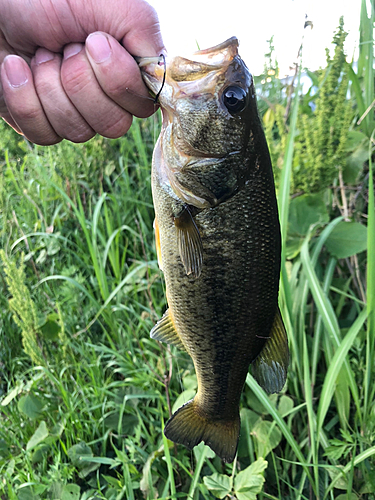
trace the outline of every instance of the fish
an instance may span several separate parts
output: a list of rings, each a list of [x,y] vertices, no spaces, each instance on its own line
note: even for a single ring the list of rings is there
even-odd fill
[[[191,449],[202,441],[227,463],[233,462],[237,451],[240,432],[240,399],[250,365],[253,376],[263,389],[270,393],[280,392],[286,381],[289,359],[288,340],[278,304],[281,244],[279,219],[271,161],[257,106],[253,78],[238,52],[239,42],[235,36],[216,46],[196,52],[190,57],[137,58],[142,76],[152,95],[157,96],[162,112],[162,128],[153,153],[151,180],[155,217],[155,239],[159,266],[164,273],[168,309],[152,329],[151,338],[179,347],[189,354],[194,364],[198,385],[196,396],[177,410],[166,423],[164,433],[168,439]]]

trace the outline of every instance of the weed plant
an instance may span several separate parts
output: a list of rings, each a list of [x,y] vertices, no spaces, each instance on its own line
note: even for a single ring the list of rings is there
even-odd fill
[[[335,55],[319,76],[311,74],[312,88],[302,96],[298,71],[290,94],[276,80],[264,86],[261,112],[277,169],[277,187],[283,242],[280,303],[289,338],[291,355],[288,383],[280,395],[267,396],[249,373],[242,398],[242,426],[238,455],[233,465],[225,464],[203,443],[191,452],[166,440],[161,430],[172,411],[195,394],[197,383],[191,359],[184,353],[149,339],[149,331],[166,308],[163,278],[157,264],[152,227],[153,215],[150,187],[151,152],[160,126],[158,117],[135,121],[128,135],[118,140],[93,139],[82,146],[63,142],[47,149],[32,145],[0,123],[1,150],[0,207],[1,284],[0,309],[0,496],[1,500],[188,499],[235,498],[239,500],[270,499],[375,499],[375,404],[374,400],[375,298],[375,225],[373,171],[374,142],[373,83],[373,33],[374,11],[368,12],[362,1],[360,58],[356,72],[343,58],[337,74]],[[330,75],[347,88],[348,104],[344,106],[346,140],[332,139],[341,152],[330,155],[330,181],[313,190],[296,183],[297,169],[310,170],[302,151],[310,147],[319,155],[317,143],[306,144],[305,122],[314,130],[322,126],[319,116]],[[335,42],[344,36],[341,24]]]

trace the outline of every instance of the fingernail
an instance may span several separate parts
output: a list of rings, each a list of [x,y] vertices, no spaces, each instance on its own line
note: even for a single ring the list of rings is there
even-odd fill
[[[64,48],[64,59],[67,59],[77,54],[82,50],[83,46],[82,44],[78,43],[73,43],[66,45]]]
[[[35,63],[38,65],[52,60],[53,58],[54,60],[54,53],[47,50],[43,48],[39,48],[36,52],[35,57]]]
[[[94,33],[89,35],[86,41],[86,46],[89,53],[96,63],[101,63],[108,59],[112,52],[109,42],[106,36],[100,33]]]
[[[13,55],[9,55],[5,57],[3,62],[5,71],[10,84],[13,87],[20,87],[25,84],[28,80],[28,76],[24,67],[22,59],[17,56]]]

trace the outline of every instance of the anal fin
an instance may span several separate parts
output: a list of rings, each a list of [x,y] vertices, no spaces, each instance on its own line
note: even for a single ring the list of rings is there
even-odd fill
[[[162,317],[151,330],[150,335],[151,338],[156,340],[177,346],[181,349],[186,350],[183,343],[175,328],[173,321],[170,314],[169,310],[168,308]]]
[[[270,333],[270,336],[266,342],[261,352],[252,364],[252,373],[255,379],[258,383],[266,392],[271,393],[280,392],[286,381],[288,365],[289,365],[289,356],[288,339],[279,308],[278,307]]]
[[[200,277],[203,263],[203,249],[201,237],[199,231],[192,215],[186,207],[179,216],[175,217],[174,221],[177,232],[177,237],[180,256],[185,269],[186,274],[196,278]]]

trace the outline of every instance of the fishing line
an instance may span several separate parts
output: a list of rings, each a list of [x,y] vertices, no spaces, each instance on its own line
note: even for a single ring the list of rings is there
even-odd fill
[[[158,57],[160,57],[163,59],[164,69],[164,73],[161,87],[159,91],[155,97],[154,102],[154,104],[156,104],[158,103],[158,99],[161,93],[165,83],[166,75],[166,62],[164,54],[162,54]],[[160,61],[158,64],[160,65]]]

